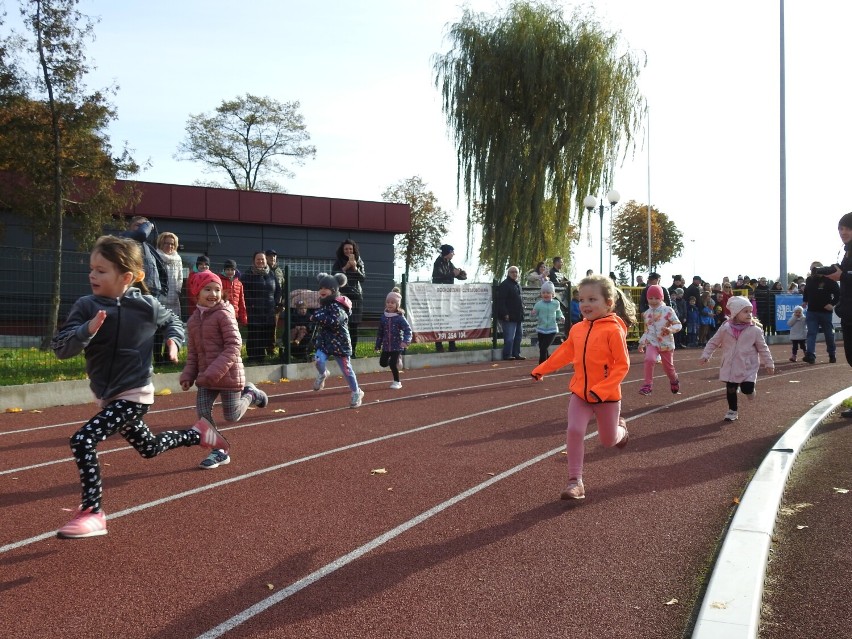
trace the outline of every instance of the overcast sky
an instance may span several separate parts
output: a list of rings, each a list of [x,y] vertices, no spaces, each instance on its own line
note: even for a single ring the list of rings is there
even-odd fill
[[[455,219],[448,241],[457,248],[456,264],[464,263],[464,203],[456,200],[456,160],[434,84],[433,55],[447,51],[446,26],[461,17],[461,3],[451,0],[331,0],[315,3],[287,0],[251,0],[237,4],[220,0],[80,0],[81,11],[101,18],[88,51],[97,68],[88,78],[91,88],[117,83],[118,120],[109,132],[116,147],[126,140],[138,162],[151,161],[140,180],[184,184],[207,178],[200,165],[173,159],[189,114],[211,111],[223,101],[248,92],[285,101],[298,100],[318,155],[283,183],[289,193],[379,201],[387,186],[419,174]],[[648,54],[640,85],[650,107],[649,127],[640,147],[615,169],[613,185],[625,201],[650,202],[671,218],[684,235],[685,255],[659,269],[667,285],[673,273],[698,274],[712,282],[740,274],[776,278],[780,272],[779,0],[698,2],[675,0],[599,0],[590,4],[607,28],[621,32],[626,46]],[[852,20],[852,3],[829,0],[786,0],[787,176],[787,270],[803,274],[812,260],[834,261],[841,246],[836,231],[837,219],[852,208],[850,100],[848,30]],[[599,266],[599,219],[596,213],[576,252],[575,274]],[[480,0],[467,3],[473,10],[493,13],[508,3]],[[609,271],[609,253],[605,247],[604,270]],[[10,14],[18,3],[5,0]],[[563,2],[568,11],[577,3]]]

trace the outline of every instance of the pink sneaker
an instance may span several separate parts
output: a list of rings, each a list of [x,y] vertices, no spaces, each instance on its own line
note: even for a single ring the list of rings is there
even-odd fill
[[[93,513],[91,508],[84,510],[79,510],[77,514],[66,524],[58,530],[57,535],[63,538],[77,539],[103,535],[107,535],[105,512]]]
[[[560,496],[562,500],[576,499],[577,500],[585,498],[584,486],[581,478],[570,478],[566,488],[562,492]]]
[[[200,446],[206,448],[219,449],[225,452],[229,451],[229,442],[224,438],[210,421],[203,417],[190,429],[199,432],[201,439]]]
[[[652,391],[652,389],[651,385],[645,384],[639,390],[639,394],[644,395],[650,395]]]

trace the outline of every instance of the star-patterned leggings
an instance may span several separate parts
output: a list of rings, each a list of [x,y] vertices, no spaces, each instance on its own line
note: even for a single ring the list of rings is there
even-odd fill
[[[117,433],[125,439],[145,458],[152,458],[167,450],[181,446],[191,446],[200,444],[200,434],[194,430],[163,431],[154,435],[142,419],[148,410],[149,405],[125,400],[112,401],[70,438],[70,446],[78,467],[82,488],[81,510],[92,508],[92,513],[101,511],[102,486],[101,473],[96,447],[98,443]]]

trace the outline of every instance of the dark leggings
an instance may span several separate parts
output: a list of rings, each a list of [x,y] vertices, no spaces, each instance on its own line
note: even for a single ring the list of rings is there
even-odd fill
[[[737,410],[737,389],[739,387],[744,395],[750,395],[754,393],[755,387],[755,382],[741,382],[743,383],[726,382],[727,398],[729,409],[735,411]]]
[[[356,348],[358,341],[358,331],[359,323],[348,323],[348,328],[352,350],[353,357],[355,356]]]
[[[399,382],[399,373],[398,364],[400,352],[398,351],[385,351],[383,350],[380,355],[379,363],[381,367],[387,367],[389,366],[395,382]]]
[[[540,364],[547,360],[549,356],[548,350],[557,335],[554,333],[545,333],[537,332],[538,344],[540,353],[539,358],[539,364]]]
[[[142,419],[148,410],[149,405],[123,400],[115,400],[108,404],[70,438],[70,447],[78,467],[82,488],[81,510],[92,508],[92,513],[101,511],[102,486],[101,473],[96,448],[97,444],[117,432],[133,446],[142,457],[152,458],[167,450],[181,446],[191,446],[200,444],[200,434],[194,430],[163,431],[154,435]]]

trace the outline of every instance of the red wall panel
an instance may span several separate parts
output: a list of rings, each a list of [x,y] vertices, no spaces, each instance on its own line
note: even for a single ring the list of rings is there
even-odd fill
[[[410,211],[409,205],[405,204],[387,203],[385,206],[385,221],[384,230],[401,234],[409,232],[411,228]]]
[[[232,221],[236,222],[240,220],[239,197],[240,191],[225,189],[212,189],[207,189],[207,212],[206,217],[208,220],[227,221]]]
[[[334,228],[355,229],[359,228],[358,209],[358,202],[353,200],[337,199],[331,199],[331,211],[330,226]]]
[[[172,205],[172,185],[153,183],[138,183],[134,186],[143,194],[135,209],[134,215],[141,215],[149,217],[159,217],[171,215]]]
[[[302,225],[302,197],[300,196],[285,194],[273,194],[271,200],[271,223],[285,225]]]
[[[330,200],[327,198],[307,197],[302,197],[302,223],[304,226],[323,227],[329,227],[331,218],[330,211]]]
[[[385,204],[377,202],[367,202],[362,201],[357,202],[358,208],[359,228],[371,230],[384,230],[386,225],[385,218]]]
[[[171,191],[172,198],[171,217],[191,219],[205,219],[206,211],[205,190],[191,187],[175,185]]]
[[[239,217],[240,221],[247,222],[267,224],[271,221],[271,193],[251,191],[239,191]]]

